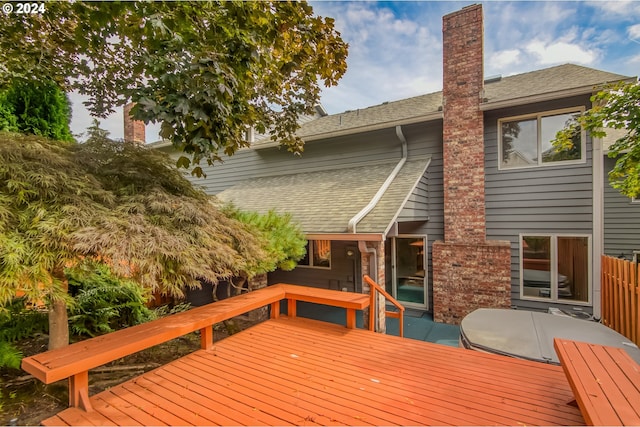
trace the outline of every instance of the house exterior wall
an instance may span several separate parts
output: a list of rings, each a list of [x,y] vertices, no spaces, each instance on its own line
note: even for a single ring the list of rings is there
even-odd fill
[[[623,257],[629,260],[633,258],[633,251],[640,251],[640,200],[634,202],[630,199],[622,195],[609,184],[607,173],[612,170],[616,160],[605,156],[604,163],[604,253],[616,257]]]
[[[318,171],[380,162],[399,161],[402,153],[401,144],[396,135],[395,128],[307,143],[301,157],[277,148],[267,148],[258,150],[244,149],[225,159],[223,163],[203,167],[207,178],[196,178],[187,173],[187,178],[198,186],[203,186],[209,194],[216,194],[244,180],[258,177]],[[430,261],[432,241],[443,237],[442,150],[442,121],[401,126],[407,142],[408,158],[431,156],[431,162],[421,182],[407,207],[403,209],[398,219],[401,228],[411,232],[428,236],[429,256]],[[358,269],[354,270],[354,259],[346,256],[347,249],[353,248],[359,258],[357,242],[347,241],[332,241],[332,265],[330,269],[299,267],[291,271],[277,271],[269,274],[269,284],[284,282],[318,287],[362,291],[362,281]],[[391,279],[391,271],[386,274],[387,282]],[[173,157],[178,158],[179,153],[171,153]],[[384,257],[378,260],[384,265]],[[431,265],[429,261],[429,274],[431,274]]]
[[[314,287],[341,290],[344,288],[351,292],[362,292],[361,279],[359,276],[359,254],[356,241],[331,241],[331,268],[319,268],[300,266],[290,271],[285,271],[279,270],[269,273],[268,278],[269,284],[283,283],[298,284]],[[352,256],[347,255],[348,250],[354,251]]]
[[[213,166],[201,165],[207,177],[203,178],[188,177],[194,184],[204,186],[209,194],[216,194],[242,181],[257,177],[274,176],[334,169],[345,167],[356,166],[379,161],[401,160],[401,144],[395,134],[395,130],[391,128],[385,130],[341,137],[330,140],[312,141],[306,144],[302,155],[298,156],[277,147],[258,149],[242,149],[230,157],[223,156],[223,163],[217,163]],[[171,154],[178,158],[179,154]]]
[[[511,244],[511,293],[512,305],[521,308],[545,310],[551,305],[561,308],[572,308],[573,304],[552,304],[548,302],[520,299],[520,233],[534,234],[539,233],[580,234],[593,235],[593,192],[592,169],[592,147],[591,138],[587,136],[586,147],[586,163],[522,169],[498,170],[499,155],[498,138],[498,120],[502,118],[555,110],[569,107],[584,106],[589,109],[589,96],[583,96],[558,101],[527,105],[515,108],[486,112],[484,120],[485,136],[486,209],[487,227],[487,237],[493,239],[508,240]],[[583,307],[587,312],[590,307]]]

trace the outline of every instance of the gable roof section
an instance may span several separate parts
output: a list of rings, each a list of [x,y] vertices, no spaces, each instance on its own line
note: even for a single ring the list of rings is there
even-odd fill
[[[624,80],[636,80],[631,77],[572,64],[565,64],[549,68],[492,80],[485,83],[481,109],[488,110],[584,94],[590,94],[600,86],[609,83]],[[359,109],[326,116],[302,124],[297,134],[306,141],[311,141],[395,126],[428,121],[442,118],[442,91]],[[253,143],[251,148],[258,149],[277,146],[279,144],[266,138]]]
[[[485,90],[482,110],[488,110],[508,106],[519,105],[546,100],[556,99],[569,96],[592,93],[608,83],[631,79],[630,77],[590,68],[573,64],[567,64],[507,77],[497,81],[485,84]]]
[[[240,183],[218,194],[217,197],[224,202],[231,202],[240,209],[264,213],[272,209],[280,213],[290,213],[306,234],[340,234],[348,232],[347,227],[349,220],[370,202],[378,190],[397,164],[397,162],[375,163],[353,167],[258,178],[254,178]],[[407,160],[393,182],[373,209],[357,225],[357,233],[386,233],[428,167],[430,157]]]

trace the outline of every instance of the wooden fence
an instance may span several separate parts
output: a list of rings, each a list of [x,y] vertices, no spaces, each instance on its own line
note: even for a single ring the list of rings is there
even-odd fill
[[[602,278],[601,282],[602,294],[602,323],[628,338],[636,344],[640,346],[640,286],[639,282],[640,272],[640,265],[626,260],[602,255]]]

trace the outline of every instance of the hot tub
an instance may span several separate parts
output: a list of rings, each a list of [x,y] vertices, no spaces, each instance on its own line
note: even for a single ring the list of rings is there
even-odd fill
[[[465,348],[551,364],[560,364],[553,346],[553,341],[556,337],[622,348],[637,362],[640,363],[640,350],[635,344],[625,337],[609,328],[597,322],[550,314],[523,310],[497,309],[478,309],[466,316],[462,321],[460,327],[460,344]]]

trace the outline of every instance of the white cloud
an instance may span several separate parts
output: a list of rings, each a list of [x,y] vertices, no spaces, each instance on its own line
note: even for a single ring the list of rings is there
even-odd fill
[[[607,19],[610,18],[615,19],[626,18],[631,16],[640,14],[640,2],[633,0],[618,0],[614,1],[600,1],[588,2],[589,5],[598,11],[598,17]]]
[[[640,64],[640,54],[634,56],[630,58],[629,57],[628,63],[633,64]]]
[[[537,60],[537,64],[546,65],[566,63],[575,63],[589,65],[595,62],[597,55],[596,51],[590,49],[586,49],[579,45],[574,43],[569,43],[562,41],[557,41],[548,43],[538,40],[533,40],[526,46],[526,50],[532,54]]]
[[[489,60],[492,64],[493,67],[499,68],[503,68],[520,63],[521,53],[519,49],[509,49],[493,53],[490,57]]]
[[[631,39],[640,41],[640,24],[636,24],[627,28],[627,34]]]

